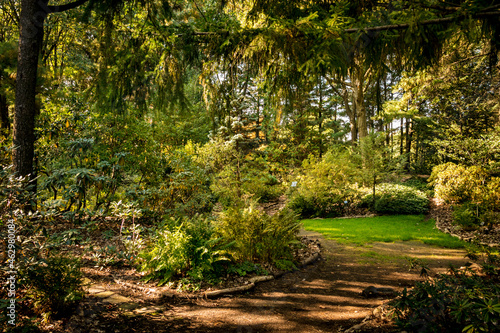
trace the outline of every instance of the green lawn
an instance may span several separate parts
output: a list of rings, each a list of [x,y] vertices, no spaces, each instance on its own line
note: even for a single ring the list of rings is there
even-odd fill
[[[322,233],[326,238],[333,239],[341,243],[352,243],[361,245],[373,242],[387,242],[417,240],[430,245],[435,245],[450,248],[464,248],[467,243],[449,235],[441,232],[435,228],[435,220],[424,221],[424,216],[408,215],[398,215],[396,216],[383,216],[363,218],[343,219],[310,219],[302,221],[305,230],[314,231]]]

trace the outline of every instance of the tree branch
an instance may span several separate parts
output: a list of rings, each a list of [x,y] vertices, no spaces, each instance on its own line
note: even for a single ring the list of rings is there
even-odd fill
[[[90,0],[78,0],[64,5],[56,6],[47,6],[47,7],[50,11],[50,13],[58,13],[73,9],[89,1]]]
[[[356,28],[346,29],[342,32],[349,33],[354,33],[362,31],[365,32],[372,32],[392,30],[403,30],[409,28],[411,24],[397,24],[393,25],[378,26],[365,28]],[[460,17],[447,17],[445,18],[441,18],[418,22],[416,24],[421,26],[428,25],[448,23],[452,22],[456,20],[460,20]],[[493,12],[487,12],[478,14],[471,16],[474,18],[484,18],[489,17],[500,16],[500,11],[495,11]]]

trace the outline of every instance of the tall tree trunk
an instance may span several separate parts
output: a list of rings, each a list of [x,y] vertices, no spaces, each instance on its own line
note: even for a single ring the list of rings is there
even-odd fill
[[[261,96],[257,95],[257,115],[256,120],[255,133],[257,141],[258,142],[260,142],[260,97]]]
[[[352,111],[348,114],[350,121],[350,128],[352,145],[354,146],[357,144],[358,134],[357,119],[356,115],[356,111],[355,107],[354,109],[348,108]]]
[[[415,156],[414,160],[416,164],[419,164],[419,157],[420,159],[419,152],[420,148],[419,146],[420,144],[419,139],[419,135],[418,131],[415,131]]]
[[[409,171],[411,160],[411,148],[413,131],[412,128],[412,123],[411,119],[407,119],[406,126],[406,146],[407,162],[406,167],[407,171]]]
[[[386,136],[385,142],[387,147],[391,146],[390,145],[390,124],[386,124],[385,126]]]
[[[8,137],[10,132],[10,124],[9,120],[8,107],[6,95],[0,94],[0,135],[3,136]]]
[[[400,155],[403,155],[404,151],[403,152],[404,142],[404,123],[403,118],[401,118],[400,127]]]
[[[367,119],[366,108],[364,102],[364,74],[358,66],[354,72],[353,79],[353,94],[357,118],[357,126],[359,141],[368,135],[367,123]]]
[[[318,119],[319,149],[319,158],[322,158],[323,150],[322,129],[323,117],[322,113],[323,105],[323,99],[322,82],[320,78],[319,83],[319,108]]]
[[[355,146],[357,141],[357,132],[356,113],[356,109],[354,104],[352,108],[351,108],[350,104],[349,95],[347,90],[346,88],[342,96],[346,112],[349,118],[350,125],[351,139],[352,145]]]
[[[37,110],[35,101],[36,95],[37,70],[40,50],[43,38],[43,24],[46,17],[47,13],[42,6],[46,6],[47,0],[36,1],[24,0],[21,3],[19,49],[16,82],[16,89],[14,123],[13,140],[13,149],[12,160],[15,173],[19,176],[30,176],[33,183],[34,181],[34,156],[35,134],[34,129]]]

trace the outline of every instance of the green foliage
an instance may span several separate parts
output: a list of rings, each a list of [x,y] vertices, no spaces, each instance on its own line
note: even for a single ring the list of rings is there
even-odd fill
[[[401,170],[401,160],[394,158],[392,158],[389,149],[384,145],[385,136],[381,133],[373,133],[360,140],[359,144],[352,155],[352,158],[357,165],[360,178],[364,186],[371,188],[375,187],[378,182],[385,179],[389,176],[398,172]]]
[[[298,242],[296,236],[300,228],[300,224],[295,213],[288,209],[284,209],[271,216],[258,209],[257,204],[254,200],[249,200],[237,206],[233,206],[222,212],[216,223],[216,229],[217,233],[226,240],[235,242],[235,247],[231,249],[234,256],[237,260],[250,261],[258,260],[271,263],[281,259],[292,259],[291,245]]]
[[[401,183],[405,186],[411,187],[415,189],[428,194],[432,193],[432,191],[429,191],[429,187],[427,182],[421,178],[419,177],[412,177],[402,182],[404,183]]]
[[[52,255],[47,258],[32,263],[24,267],[20,270],[21,282],[26,288],[28,298],[32,300],[35,307],[38,311],[47,315],[62,315],[66,313],[76,301],[80,300],[84,295],[82,287],[83,275],[80,269],[80,262],[76,259],[67,257],[60,255]]]
[[[178,276],[188,276],[195,281],[210,280],[218,277],[223,271],[223,265],[231,260],[228,250],[234,244],[221,238],[213,238],[213,229],[210,220],[196,215],[190,219],[186,218],[168,221],[164,226],[159,228],[156,236],[144,251],[139,254],[141,261],[141,270],[147,272],[147,280],[158,279],[160,286]]]
[[[476,166],[467,167],[450,162],[448,163],[439,165],[433,168],[432,174],[429,179],[429,184],[434,186],[435,197],[444,201],[458,204],[470,201],[478,203],[484,201],[484,186],[488,175],[482,167]]]
[[[259,275],[263,275],[262,274],[266,275],[269,273],[264,269],[262,268],[260,264],[258,264],[248,261],[244,261],[239,263],[235,263],[229,266],[227,272],[231,274],[236,274],[240,276],[245,276],[249,273],[255,273]]]
[[[458,271],[453,269],[449,275],[440,275],[434,279],[422,282],[417,282],[415,288],[410,291],[404,290],[401,296],[391,302],[394,312],[396,323],[401,329],[417,332],[497,332],[500,328],[500,288],[498,271],[493,275],[483,276],[471,270]]]
[[[139,182],[128,188],[126,192],[127,197],[141,205],[143,213],[157,215],[169,214],[172,216],[188,216],[192,217],[198,213],[208,212],[212,209],[214,198],[209,186],[210,185],[209,176],[204,168],[194,161],[191,155],[182,150],[176,150],[166,155],[164,160],[160,164],[159,168],[154,176],[155,178],[145,182]]]
[[[459,225],[465,230],[469,231],[474,230],[478,228],[481,220],[480,220],[478,212],[478,206],[473,204],[465,204],[461,205],[453,207],[453,222]]]
[[[491,227],[496,224],[500,223],[500,213],[489,209],[488,206],[468,202],[463,204],[453,206],[453,223],[458,225],[465,230],[470,231],[475,230],[482,226]]]
[[[376,187],[377,190],[375,198],[375,204],[373,209],[378,213],[389,214],[423,214],[427,212],[429,208],[429,200],[424,192],[418,190],[412,187],[400,184],[394,184],[384,183],[386,184],[381,184]],[[373,195],[369,194],[363,198],[363,203],[368,204],[373,201]]]
[[[223,139],[220,131],[217,137],[213,138],[210,142],[197,149],[196,161],[205,167],[207,171],[213,174],[213,179],[210,188],[218,198],[219,202],[226,207],[236,203],[241,200],[243,196],[252,196],[260,202],[267,202],[280,196],[284,192],[277,179],[272,175],[270,163],[257,152],[250,152],[244,156],[243,148],[239,148],[243,140],[241,135],[236,135],[228,140]]]
[[[484,205],[491,210],[500,211],[500,177],[493,177],[489,179],[485,189],[483,188],[484,201]]]
[[[14,215],[21,214],[27,206],[34,206],[36,198],[35,194],[33,192],[34,185],[29,183],[29,179],[21,177],[17,177],[14,175],[10,166],[5,166],[0,165],[0,220],[6,221]]]
[[[321,160],[311,156],[303,162],[303,168],[304,172],[296,178],[298,185],[296,189],[292,189],[289,203],[289,207],[298,212],[304,217],[315,216],[341,216],[349,206],[355,206],[359,201],[361,194],[356,186],[351,183],[356,174],[355,166],[350,162],[349,153],[346,151],[330,151]]]
[[[500,128],[494,128],[488,133],[475,137],[464,135],[454,135],[451,140],[450,138],[439,140],[434,144],[438,147],[438,152],[444,160],[449,160],[454,161],[458,164],[462,164],[466,166],[480,166],[488,171],[493,171],[499,167],[500,157]],[[481,119],[488,127],[496,123],[492,120],[488,125],[488,123]]]

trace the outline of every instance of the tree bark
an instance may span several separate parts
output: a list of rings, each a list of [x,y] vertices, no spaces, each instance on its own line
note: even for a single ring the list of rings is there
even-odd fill
[[[323,128],[322,130],[323,116],[322,112],[323,106],[323,93],[322,82],[320,78],[319,83],[319,105],[318,122],[319,142],[319,158],[322,158],[323,154],[323,145],[322,134]]]
[[[404,141],[404,125],[403,118],[401,118],[400,127],[400,155],[402,156],[404,152],[403,153]]]
[[[406,147],[407,161],[406,168],[408,171],[410,166],[411,160],[411,148],[413,132],[412,127],[412,123],[411,119],[407,119],[406,126]]]
[[[47,14],[43,7],[47,5],[47,0],[36,1],[24,0],[21,3],[19,49],[16,82],[16,89],[14,123],[12,160],[14,171],[18,176],[30,176],[32,183],[34,180],[34,171],[35,119],[37,111],[35,99],[36,99],[36,91],[38,60],[43,38],[43,24]]]
[[[364,87],[365,73],[362,69],[361,64],[359,65],[355,65],[351,73],[352,86],[353,92],[353,101],[355,106],[357,122],[357,133],[360,140],[368,135],[367,123],[367,119],[366,108],[364,102]]]
[[[37,114],[36,97],[37,74],[39,57],[43,41],[43,29],[45,19],[49,13],[61,12],[75,8],[87,2],[89,0],[79,0],[60,6],[48,6],[48,0],[21,0],[21,12],[19,18],[19,27],[20,31],[19,38],[18,60],[16,80],[15,113],[14,114],[13,147],[12,160],[14,172],[19,176],[30,177],[32,184],[34,180],[35,130],[35,119]]]
[[[8,137],[10,132],[10,122],[9,120],[8,107],[6,95],[0,94],[0,130],[1,128],[0,135],[1,135],[5,137]]]

